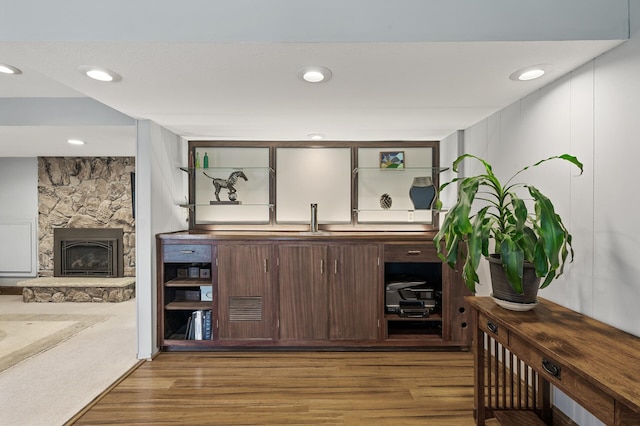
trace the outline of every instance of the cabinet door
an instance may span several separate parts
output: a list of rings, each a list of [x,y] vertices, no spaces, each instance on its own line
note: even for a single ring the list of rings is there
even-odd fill
[[[329,247],[330,269],[330,338],[334,340],[374,340],[378,338],[378,314],[379,310],[378,293],[380,277],[378,245],[355,245],[333,246]]]
[[[279,249],[279,334],[281,340],[328,340],[329,329],[328,318],[328,287],[326,265],[327,246],[293,245],[281,245]]]
[[[219,335],[221,339],[273,339],[273,313],[274,303],[272,279],[272,247],[268,245],[260,245],[244,244],[242,245],[219,245],[218,250],[219,315],[220,323]]]

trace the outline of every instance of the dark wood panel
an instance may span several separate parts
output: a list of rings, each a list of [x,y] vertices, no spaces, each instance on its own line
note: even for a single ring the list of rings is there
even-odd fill
[[[366,244],[368,245],[333,245],[329,247],[330,307],[330,338],[337,340],[349,339],[354,340],[373,340],[379,338],[379,319],[380,305],[379,294],[382,286],[379,282],[380,272],[379,245]]]
[[[327,261],[327,249],[325,245],[282,245],[278,247],[279,255],[279,334],[281,339],[321,340],[328,339],[329,331],[328,310],[328,285],[326,265]]]
[[[273,325],[274,311],[274,290],[272,274],[274,264],[271,245],[218,245],[218,268],[219,322],[219,338],[224,339],[272,339],[274,335]],[[262,318],[259,322],[254,320],[232,321],[230,315],[233,301],[241,297],[256,297],[261,298],[262,310]]]
[[[447,264],[442,264],[443,301],[442,305],[443,325],[443,338],[448,342],[468,345],[471,341],[473,331],[472,327],[471,310],[469,304],[465,301],[465,297],[472,294],[466,286],[460,273],[452,269]],[[462,270],[461,264],[458,270]]]

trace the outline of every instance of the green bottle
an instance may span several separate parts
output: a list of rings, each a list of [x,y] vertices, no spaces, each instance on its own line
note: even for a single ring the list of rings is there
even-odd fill
[[[196,156],[195,167],[198,168],[200,167],[200,160],[199,153],[196,153]]]
[[[206,169],[208,169],[209,165],[209,159],[207,153],[205,152],[203,160],[203,167]]]

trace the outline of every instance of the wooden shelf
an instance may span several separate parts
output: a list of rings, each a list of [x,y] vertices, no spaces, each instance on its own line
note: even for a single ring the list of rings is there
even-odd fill
[[[402,317],[396,314],[385,314],[385,320],[390,321],[400,321],[398,322],[407,321],[422,321],[429,322],[427,321],[442,322],[442,317],[440,313],[433,313],[426,317]]]
[[[494,415],[501,425],[521,425],[540,426],[544,426],[547,424],[539,418],[534,412],[530,411],[498,411],[494,411]]]
[[[427,341],[443,341],[441,333],[423,334],[402,334],[394,333],[388,335],[387,340],[392,341],[409,341],[407,342],[414,341],[418,342]]]
[[[187,279],[183,278],[178,279],[174,279],[169,281],[165,283],[165,287],[184,287],[207,286],[212,286],[211,278],[202,278],[204,279],[196,278]]]
[[[165,305],[165,310],[211,310],[213,306],[212,301],[173,301]]]

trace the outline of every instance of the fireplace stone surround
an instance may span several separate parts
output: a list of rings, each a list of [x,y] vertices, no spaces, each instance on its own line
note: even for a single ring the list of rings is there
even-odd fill
[[[123,228],[124,277],[136,277],[135,249],[135,221],[132,208],[132,174],[135,170],[135,159],[131,157],[38,157],[38,164],[38,277],[52,277],[54,273],[53,249],[55,228]]]

